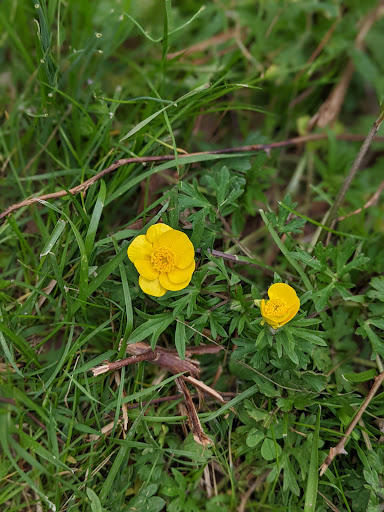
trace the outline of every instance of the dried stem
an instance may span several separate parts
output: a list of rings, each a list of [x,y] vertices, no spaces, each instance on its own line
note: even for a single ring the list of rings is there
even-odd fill
[[[148,361],[168,370],[173,374],[186,373],[192,375],[184,375],[180,377],[205,393],[211,396],[221,403],[224,403],[222,396],[213,389],[197,379],[200,372],[199,362],[191,359],[190,356],[211,353],[216,353],[224,349],[219,345],[202,345],[198,347],[191,347],[186,350],[186,358],[183,360],[180,359],[175,349],[167,349],[160,347],[156,347],[153,351],[148,344],[144,342],[129,344],[125,350],[133,356],[121,360],[101,365],[92,369],[94,377],[107,372],[120,369],[125,366],[136,363],[140,361]]]
[[[139,408],[144,406],[148,404],[153,405],[162,404],[160,403],[175,401],[180,400],[180,394],[175,395],[171,395],[166,397],[162,397],[138,403],[126,405],[128,410]],[[220,396],[223,402],[225,402],[237,396],[237,393],[233,392],[217,392]],[[195,399],[199,398],[202,394],[191,394],[192,398]],[[211,393],[206,392],[208,393],[204,393],[205,396],[211,396]]]
[[[145,164],[151,162],[159,162],[172,161],[175,157],[172,155],[164,155],[160,156],[136,157],[117,160],[112,164],[98,173],[74,188],[67,190],[63,190],[27,199],[12,205],[0,214],[0,220],[6,217],[11,213],[21,208],[43,200],[53,199],[65,196],[69,194],[74,195],[86,190],[101,178],[124,165],[139,163]],[[211,154],[228,154],[242,152],[268,151],[273,149],[297,145],[312,141],[328,139],[328,135],[320,133],[287,139],[288,140],[266,144],[249,145],[224,149],[187,154],[178,157],[178,162],[182,163],[183,158]],[[337,139],[342,140],[358,141],[363,139],[360,135],[347,134],[336,136]],[[376,139],[384,142],[384,137],[381,137]]]
[[[183,378],[178,376],[176,379],[176,384],[180,392],[184,397],[185,405],[190,425],[191,430],[194,438],[196,442],[204,446],[208,446],[211,442],[208,436],[204,433],[190,393]]]
[[[379,198],[381,193],[384,189],[384,180],[380,185],[379,187],[370,199],[361,207],[349,213],[344,216],[341,216],[336,219],[336,222],[339,222],[351,216],[356,215],[360,213],[364,210],[376,204]]]
[[[361,163],[384,119],[384,110],[374,123],[359,152],[337,196],[335,201],[329,211],[326,219],[324,223],[325,227],[331,227],[331,226],[339,208],[354,178],[360,167]],[[323,241],[326,235],[326,231],[322,229],[319,234],[318,240]]]
[[[94,376],[102,374],[112,370],[117,370],[125,366],[136,363],[142,361],[153,361],[157,356],[156,351],[148,350],[138,355],[134,355],[130,357],[96,367],[92,369]]]
[[[349,425],[345,433],[338,443],[335,447],[331,447],[329,454],[320,468],[320,476],[323,475],[336,456],[336,455],[341,454],[347,454],[347,453],[344,447],[349,438],[350,435],[361,418],[364,412],[378,390],[382,384],[384,379],[384,371],[374,378],[374,383],[366,397],[362,405]]]
[[[257,488],[261,486],[262,483],[266,480],[268,476],[272,469],[268,469],[266,472],[257,477],[255,481],[253,483],[247,490],[242,497],[241,502],[237,510],[237,512],[245,512],[247,504],[249,499]]]

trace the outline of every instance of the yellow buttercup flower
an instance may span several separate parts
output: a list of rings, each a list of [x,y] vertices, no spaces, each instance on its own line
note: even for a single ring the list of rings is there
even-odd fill
[[[146,235],[139,235],[133,240],[128,248],[127,253],[129,258],[135,266],[139,273],[139,284],[142,290],[147,294],[159,297],[163,296],[168,290],[177,291],[182,289],[188,286],[195,268],[194,254],[195,254],[193,245],[185,233],[173,229],[169,226],[165,224],[160,223],[151,226],[147,231]]]
[[[263,319],[274,329],[276,329],[282,326],[291,320],[297,313],[300,307],[300,301],[294,289],[289,285],[282,283],[274,283],[268,290],[268,295],[270,300],[266,301],[264,299],[261,301],[260,308]]]

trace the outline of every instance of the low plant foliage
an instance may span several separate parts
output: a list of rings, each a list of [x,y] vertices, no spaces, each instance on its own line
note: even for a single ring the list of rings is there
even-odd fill
[[[374,121],[379,118],[384,88],[382,51],[384,23],[382,8],[376,2],[308,1],[233,2],[159,1],[84,2],[5,0],[0,4],[0,120],[0,204],[2,211],[30,197],[40,197],[33,204],[15,207],[0,223],[0,509],[9,512],[36,510],[111,512],[141,510],[149,512],[248,511],[360,512],[382,510],[384,499],[383,392],[370,397],[369,390],[384,368],[383,186],[383,141],[378,132],[333,219],[326,218]],[[182,361],[192,358],[200,363],[199,381],[220,394],[221,402],[187,382],[207,443],[194,438],[178,373],[145,358],[120,369],[92,374],[93,369],[126,357],[133,343],[168,349]],[[128,249],[161,224],[170,227],[166,253],[143,251],[144,264]],[[321,476],[319,470],[368,396],[367,408],[337,454]],[[331,110],[336,117],[323,125],[324,103],[341,82],[347,86]],[[120,159],[142,157],[101,176],[97,174]],[[78,193],[69,190],[96,176],[95,182]],[[185,273],[183,281],[167,278],[174,267]],[[223,350],[203,353],[212,344]],[[62,190],[60,197],[45,196]]]

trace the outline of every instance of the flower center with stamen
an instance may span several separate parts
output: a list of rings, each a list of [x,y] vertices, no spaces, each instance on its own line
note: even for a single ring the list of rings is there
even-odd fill
[[[160,272],[165,272],[165,273],[169,272],[173,270],[175,266],[175,256],[173,252],[169,248],[165,247],[160,247],[152,253],[151,258],[151,262],[154,268]]]
[[[278,316],[276,317],[282,316],[286,314],[288,309],[287,306],[286,302],[280,299],[272,299],[268,301],[267,300],[265,307],[265,314],[267,315],[274,316]]]

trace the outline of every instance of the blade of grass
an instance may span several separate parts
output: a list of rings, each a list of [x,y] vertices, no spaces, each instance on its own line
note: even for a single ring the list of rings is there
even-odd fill
[[[103,179],[100,183],[100,189],[92,215],[89,225],[84,244],[86,253],[89,257],[93,248],[97,230],[99,222],[101,217],[105,202],[106,192],[106,185]]]
[[[119,268],[123,289],[126,317],[125,319],[126,325],[123,338],[119,352],[118,357],[119,358],[125,357],[126,349],[129,335],[131,334],[133,327],[133,311],[130,291],[127,278],[126,271],[123,261],[119,264]],[[112,236],[112,238],[116,253],[118,253],[118,248],[116,240]]]
[[[47,255],[51,250],[59,238],[63,231],[65,227],[66,223],[63,219],[59,219],[50,237],[46,243],[40,254],[40,258]]]
[[[40,366],[36,355],[32,349],[27,341],[21,336],[15,333],[11,330],[0,320],[0,331],[13,342],[15,346],[25,358],[29,363],[29,361],[33,362],[39,366]]]
[[[123,141],[130,137],[144,127],[159,115],[168,109],[173,106],[177,106],[181,102],[191,97],[204,91],[210,87],[210,84],[205,84],[200,86],[175,100],[175,102],[161,109],[148,117],[139,123],[126,134],[119,142]]]
[[[7,344],[4,336],[2,331],[0,331],[0,344],[4,352],[4,354],[6,358],[9,362],[16,373],[23,378],[24,378],[23,374],[21,372],[17,366],[17,365],[11,352]]]
[[[316,508],[317,493],[318,485],[318,469],[319,465],[318,460],[318,446],[320,425],[321,407],[319,407],[317,412],[316,423],[315,429],[313,433],[312,445],[310,461],[310,465],[308,475],[307,484],[305,493],[305,497],[304,512],[315,512]]]
[[[39,200],[40,203],[44,205],[53,210],[61,215],[66,218],[70,225],[74,234],[80,251],[81,256],[79,283],[78,282],[79,290],[78,301],[84,308],[87,301],[88,293],[88,259],[84,243],[82,238],[78,230],[75,225],[67,215],[61,210],[55,206],[48,202],[43,200]]]
[[[135,19],[125,12],[124,15],[134,23],[146,38],[150,40],[152,42],[157,43],[162,41],[163,37],[161,37],[157,39],[152,38],[148,33]],[[204,11],[206,7],[204,5],[200,7],[200,8],[188,21],[176,28],[172,31],[167,34],[170,35],[180,30],[187,26],[194,21],[195,18],[200,15],[200,13]]]
[[[208,422],[216,418],[224,413],[236,405],[254,394],[259,390],[259,385],[255,384],[242,393],[237,396],[231,400],[219,409],[213,413],[201,420],[203,422]]]

